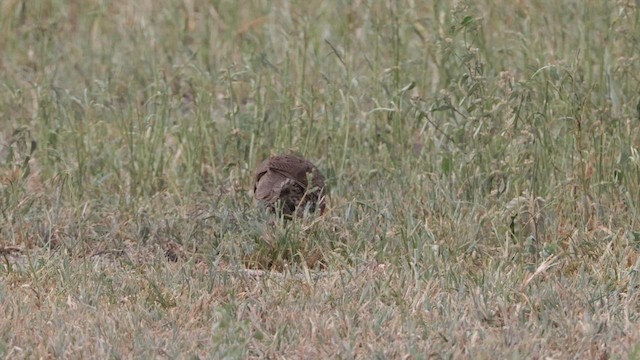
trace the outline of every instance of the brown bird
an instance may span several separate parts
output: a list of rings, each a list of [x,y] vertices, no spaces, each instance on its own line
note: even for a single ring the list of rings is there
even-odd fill
[[[290,218],[295,211],[298,216],[302,216],[306,208],[310,212],[314,212],[318,206],[323,214],[325,206],[325,190],[324,177],[315,165],[301,157],[293,155],[280,155],[270,157],[257,166],[254,178],[254,197],[274,213],[277,207],[282,206],[282,213]]]

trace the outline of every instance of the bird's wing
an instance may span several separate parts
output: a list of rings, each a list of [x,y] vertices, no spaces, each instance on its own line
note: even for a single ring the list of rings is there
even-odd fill
[[[277,172],[267,171],[259,177],[255,185],[254,189],[255,193],[255,197],[260,200],[271,202],[276,201],[280,194],[280,191],[282,187],[282,183],[286,181],[287,177]]]

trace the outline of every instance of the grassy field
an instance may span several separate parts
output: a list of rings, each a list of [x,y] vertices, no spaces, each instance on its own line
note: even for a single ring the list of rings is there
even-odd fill
[[[640,14],[637,1],[477,1],[295,1],[113,0],[5,0],[0,3],[0,352],[2,358],[336,358],[340,359],[473,358],[640,358]],[[272,153],[299,153],[315,162],[327,178],[331,195],[326,214],[282,223],[254,205],[252,187],[253,166]]]

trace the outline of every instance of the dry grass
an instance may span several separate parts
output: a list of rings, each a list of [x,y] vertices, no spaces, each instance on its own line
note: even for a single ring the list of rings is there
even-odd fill
[[[547,1],[506,4],[396,1],[385,2],[253,1],[240,7],[234,1],[46,1],[6,0],[0,4],[0,332],[0,356],[8,358],[195,358],[635,358],[640,356],[640,232],[637,209],[640,203],[640,82],[639,39],[640,15],[633,1],[588,1],[583,4]],[[314,161],[326,176],[331,194],[325,215],[282,223],[254,206],[251,191],[252,167],[271,153],[295,151]]]

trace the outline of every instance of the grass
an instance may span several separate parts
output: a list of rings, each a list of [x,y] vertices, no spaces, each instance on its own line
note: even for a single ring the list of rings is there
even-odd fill
[[[557,358],[640,358],[640,229],[638,209],[640,202],[640,60],[640,14],[634,1],[588,1],[583,4],[545,0],[496,5],[492,2],[254,1],[239,6],[233,1],[46,1],[5,0],[0,6],[0,356],[7,358]],[[252,168],[267,155],[292,151],[312,159],[328,178],[330,198],[327,214],[286,223],[274,220],[252,202]]]

